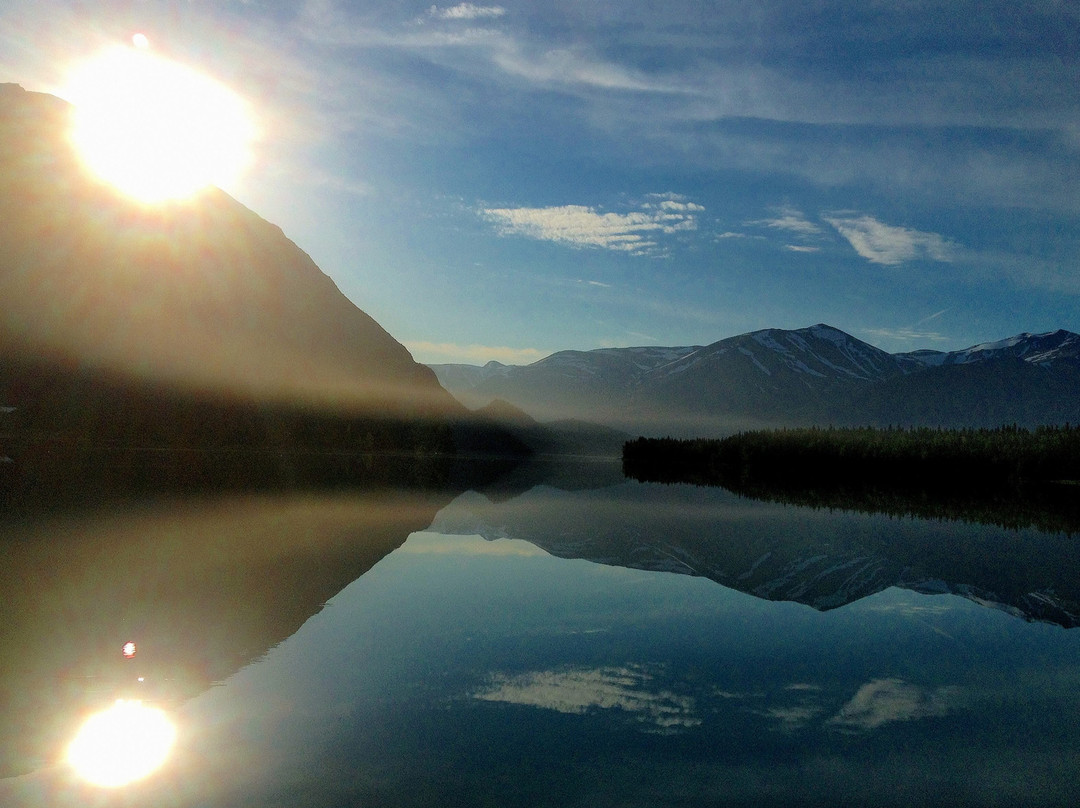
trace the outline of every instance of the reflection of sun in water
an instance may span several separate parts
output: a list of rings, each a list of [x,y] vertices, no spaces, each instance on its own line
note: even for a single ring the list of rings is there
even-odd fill
[[[62,94],[75,106],[74,142],[84,162],[98,175],[143,202],[155,202],[187,196],[210,184],[227,184],[241,173],[249,161],[254,128],[241,99],[221,84],[179,64],[154,56],[144,35],[135,34],[132,47],[115,47],[76,69]]]
[[[93,784],[104,787],[119,787],[146,777],[158,769],[164,762],[170,752],[176,736],[176,729],[160,709],[144,706],[141,702],[118,700],[112,707],[89,718],[67,749],[67,760],[80,777]]]

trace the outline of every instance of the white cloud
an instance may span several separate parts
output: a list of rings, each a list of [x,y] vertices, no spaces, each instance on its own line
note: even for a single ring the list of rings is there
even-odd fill
[[[481,364],[494,360],[509,364],[529,364],[550,355],[553,351],[544,351],[533,348],[514,348],[503,346],[491,346],[475,344],[438,343],[426,341],[403,341],[404,346],[420,361],[427,363],[458,363]]]
[[[656,730],[669,732],[702,724],[693,698],[650,687],[653,676],[641,666],[582,668],[530,672],[516,675],[494,674],[489,686],[473,694],[474,699],[531,706],[569,714],[584,714],[596,709],[617,709]]]
[[[660,203],[660,207],[665,210],[696,212],[701,212],[705,210],[704,206],[699,205],[691,202],[681,202],[673,200],[666,200]]]
[[[500,6],[479,6],[472,3],[462,3],[449,8],[440,8],[432,4],[429,10],[430,15],[439,19],[470,20],[501,17],[506,14],[506,9]]]
[[[664,234],[672,234],[697,229],[696,213],[703,208],[698,205],[667,200],[680,208],[666,207],[665,203],[644,206],[640,209],[626,213],[600,212],[595,208],[578,205],[569,205],[540,208],[487,208],[480,211],[486,218],[496,224],[503,235],[517,235],[564,244],[578,248],[595,247],[639,255],[655,253],[659,245],[654,237]]]
[[[820,234],[822,230],[819,226],[808,220],[802,212],[794,208],[786,206],[778,209],[774,217],[746,222],[750,226],[764,226],[798,234],[804,236],[810,236]]]
[[[715,235],[715,240],[738,239],[766,240],[764,236],[758,235],[753,235],[745,233],[732,231],[726,231]]]
[[[538,86],[551,86],[590,93],[595,90],[683,95],[688,90],[663,79],[658,79],[635,68],[612,62],[596,55],[583,46],[538,48],[530,43],[507,37],[499,40],[489,52],[490,61],[505,74]]]
[[[870,730],[891,722],[912,720],[946,715],[956,706],[960,692],[956,687],[943,687],[930,692],[896,678],[874,680],[860,687],[853,698],[827,723],[847,730]]]
[[[668,211],[695,213],[705,211],[705,207],[690,201],[684,195],[668,192],[670,193],[655,193],[647,194],[646,198],[658,201],[645,203],[642,207],[646,209],[653,209],[657,208]]]
[[[939,234],[884,224],[868,215],[839,214],[823,217],[844,238],[848,241],[858,254],[872,263],[893,266],[912,260],[929,259],[942,262],[952,262],[956,256],[957,246]]]
[[[787,250],[795,252],[810,253],[820,252],[821,248],[816,246],[794,245],[784,245]]]
[[[878,338],[909,341],[935,341],[940,342],[947,341],[949,338],[937,332],[903,328],[898,329],[880,328],[873,329],[863,329],[862,333]]]

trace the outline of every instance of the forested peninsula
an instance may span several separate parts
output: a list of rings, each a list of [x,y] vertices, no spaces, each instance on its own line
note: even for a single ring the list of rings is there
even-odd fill
[[[988,522],[1015,528],[1031,525],[1044,529],[1080,533],[1080,426],[1065,425],[1025,429],[1010,425],[995,429],[873,428],[803,428],[745,432],[722,439],[639,438],[624,444],[623,465],[625,475],[640,481],[723,486],[741,495],[802,505]]]

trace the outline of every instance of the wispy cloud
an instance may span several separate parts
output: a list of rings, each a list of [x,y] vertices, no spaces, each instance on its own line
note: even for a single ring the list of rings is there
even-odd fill
[[[697,229],[697,215],[704,207],[675,199],[665,199],[658,202],[648,202],[629,212],[602,212],[596,208],[579,205],[568,205],[539,208],[485,208],[481,210],[482,216],[495,224],[501,234],[521,236],[558,243],[577,248],[599,248],[638,255],[657,253],[660,245],[656,237],[663,234],[672,234]]]
[[[476,344],[437,343],[428,341],[405,341],[403,345],[420,361],[427,363],[458,363],[481,364],[495,360],[508,364],[529,364],[550,355],[551,351],[544,351],[533,348],[514,348],[503,346],[492,346]]]
[[[745,222],[749,226],[764,226],[789,232],[804,236],[812,236],[820,234],[822,230],[818,225],[810,221],[802,211],[789,206],[785,206],[777,209],[774,216],[762,219]]]
[[[470,3],[462,3],[448,8],[440,8],[432,4],[429,10],[430,16],[440,19],[457,20],[467,20],[486,19],[502,17],[506,14],[506,9],[500,6],[481,6]]]
[[[820,252],[821,248],[816,246],[800,245],[795,245],[789,244],[784,247],[789,251],[807,253],[813,253]]]
[[[958,250],[956,244],[933,232],[926,232],[904,227],[888,225],[868,215],[856,215],[844,213],[823,217],[855,250],[862,257],[873,263],[894,266],[910,261],[927,259],[942,262],[954,261]]]
[[[701,725],[694,698],[657,688],[652,684],[653,676],[641,666],[632,665],[627,667],[579,668],[530,672],[516,675],[494,674],[488,686],[473,694],[474,699],[531,706],[569,714],[583,714],[598,709],[613,709],[622,712],[655,731],[669,732]]]
[[[861,329],[863,334],[882,339],[909,341],[928,341],[941,342],[948,341],[949,338],[937,332],[919,330],[912,328],[901,328],[897,329],[883,328]]]
[[[915,323],[916,326],[924,324],[932,320],[939,318],[951,309],[947,308],[938,311],[927,316],[921,319]]]

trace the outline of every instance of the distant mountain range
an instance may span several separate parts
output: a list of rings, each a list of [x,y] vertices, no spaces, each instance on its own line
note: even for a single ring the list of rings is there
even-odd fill
[[[1080,335],[1066,331],[1022,335],[953,352],[921,351],[890,354],[826,324],[794,330],[767,329],[727,338],[707,346],[614,348],[559,352],[530,365],[431,365],[443,386],[472,408],[500,398],[541,420],[576,418],[645,434],[704,435],[725,434],[744,429],[817,424],[866,425],[995,426],[1014,423],[1026,426],[1080,421]]]

